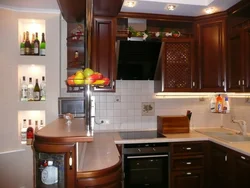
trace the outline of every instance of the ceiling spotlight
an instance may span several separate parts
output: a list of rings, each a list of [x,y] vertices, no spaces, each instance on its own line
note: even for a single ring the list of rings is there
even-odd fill
[[[124,4],[123,5],[127,7],[132,7],[136,6],[136,3],[138,2],[134,1],[124,1]]]
[[[167,4],[165,7],[166,10],[174,11],[177,7],[177,5],[173,4]]]
[[[210,7],[205,9],[206,14],[211,14],[215,12],[215,8],[214,7]]]

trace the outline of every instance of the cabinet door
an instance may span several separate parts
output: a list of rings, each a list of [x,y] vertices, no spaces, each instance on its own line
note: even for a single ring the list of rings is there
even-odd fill
[[[219,91],[225,91],[224,80],[225,82],[224,73],[224,68],[226,59],[225,42],[225,19],[221,20],[213,21],[204,20],[203,22],[197,23],[196,27],[197,31],[197,37],[198,47],[197,45],[198,54],[197,58],[199,78],[199,91],[210,91],[214,92]]]
[[[230,168],[230,164],[228,150],[225,148],[217,146],[214,144],[213,143],[211,150],[211,187],[216,188],[227,187],[227,188],[231,187],[232,183],[232,178],[230,178],[230,174],[229,172]]]
[[[235,177],[235,183],[234,187],[250,187],[250,157],[245,156],[239,153],[235,153],[234,159],[235,163],[234,165],[235,165],[234,171]]]
[[[244,83],[243,91],[245,91],[249,92],[250,90],[250,52],[249,54],[250,48],[250,28],[248,28],[244,30],[244,55],[245,53],[244,58],[244,79],[243,77]]]
[[[229,53],[227,73],[227,91],[241,91],[242,89],[243,72],[244,70],[243,63],[244,59],[243,58],[244,54],[243,38],[243,34],[242,32],[238,32],[229,37],[228,51]]]
[[[91,67],[96,71],[101,72],[104,76],[109,78],[110,80],[110,85],[102,88],[99,88],[95,87],[94,91],[115,91],[115,85],[114,85],[116,78],[116,55],[115,50],[116,28],[116,19],[111,17],[95,17],[94,20],[94,25],[92,43],[93,44],[92,49],[92,60]]]
[[[34,142],[34,148],[36,153],[35,158],[35,170],[36,174],[35,177],[35,181],[36,187],[40,187],[45,188],[53,186],[63,188],[68,188],[68,187],[72,188],[76,187],[76,145],[74,144],[59,145],[43,144],[38,143]],[[46,164],[45,164],[48,160],[52,160],[53,162],[53,166],[57,167],[58,171],[58,182],[52,185],[47,185],[43,183],[41,179],[42,173],[46,166]]]
[[[162,55],[165,56],[162,67],[163,77],[163,83],[164,91],[170,91],[168,92],[175,91],[192,91],[195,89],[194,66],[194,43],[192,39],[167,39],[165,40],[164,41],[164,49]]]
[[[203,188],[204,186],[204,174],[203,170],[185,170],[181,171],[175,171],[171,173],[171,188]]]

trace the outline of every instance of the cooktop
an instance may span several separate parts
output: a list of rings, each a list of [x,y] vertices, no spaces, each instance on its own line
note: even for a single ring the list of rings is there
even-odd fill
[[[165,136],[161,134],[156,131],[130,131],[126,132],[120,132],[120,135],[122,139],[143,139],[158,138],[164,138]]]

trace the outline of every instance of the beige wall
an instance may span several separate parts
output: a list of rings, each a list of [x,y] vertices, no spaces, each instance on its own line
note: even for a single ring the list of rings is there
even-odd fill
[[[33,188],[33,170],[32,161],[33,155],[30,147],[20,144],[18,121],[18,111],[35,110],[44,110],[45,112],[46,124],[57,118],[57,99],[60,93],[59,80],[60,71],[59,70],[60,50],[59,46],[60,32],[60,15],[56,14],[19,12],[3,9],[0,8],[0,34],[1,38],[0,49],[0,83],[2,87],[0,97],[0,117],[1,121],[0,128],[0,186],[4,188],[18,188],[23,186],[26,188]],[[19,102],[18,79],[18,64],[38,64],[45,65],[46,69],[47,91],[47,98],[46,102],[30,103],[23,103]],[[47,51],[45,57],[21,57],[19,54],[18,27],[18,18],[29,19],[45,19],[46,23],[46,33]]]

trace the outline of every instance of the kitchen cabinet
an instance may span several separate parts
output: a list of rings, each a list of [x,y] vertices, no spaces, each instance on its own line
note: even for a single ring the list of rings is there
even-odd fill
[[[35,183],[36,187],[39,187],[44,188],[54,186],[62,188],[68,188],[68,187],[72,188],[76,187],[76,145],[75,143],[69,144],[71,143],[65,144],[55,144],[36,142],[35,140],[34,144],[35,154],[34,152],[35,158],[35,170],[36,174],[35,179]],[[58,171],[58,182],[53,184],[54,185],[47,185],[43,182],[46,182],[46,176],[45,179],[42,175],[43,171],[46,167],[47,165],[45,164],[49,161],[53,161],[53,166],[57,167]],[[55,177],[54,175],[50,174],[50,178]],[[44,179],[42,182],[42,178]]]
[[[194,52],[194,43],[193,39],[189,38],[168,38],[166,39],[162,39],[163,43],[155,75],[155,92],[165,92],[188,91],[195,91],[196,87],[195,82],[195,75]]]
[[[198,91],[205,92],[222,92],[226,90],[225,79],[226,49],[226,13],[219,13],[210,16],[206,16],[197,18],[195,23],[196,27],[196,34],[197,56],[197,67],[199,84],[198,87]]]
[[[239,24],[233,27],[231,30],[229,38],[228,47],[229,55],[228,59],[227,74],[228,72],[227,78],[228,82],[227,83],[227,89],[228,91],[237,92],[241,92],[241,91],[245,92],[250,91],[250,69],[249,71],[250,61],[249,53],[250,45],[250,23],[249,25],[247,21],[244,22]]]
[[[171,143],[171,154],[170,165],[171,163],[170,172],[170,187],[173,188],[188,188],[186,187],[195,188],[201,188],[205,187],[205,183],[206,181],[204,179],[206,171],[206,161],[207,149],[208,143],[204,142],[179,142],[175,143]]]
[[[116,69],[116,59],[115,46],[116,34],[115,36],[116,28],[116,18],[112,17],[94,17],[93,31],[92,40],[92,53],[91,57],[92,59],[91,64],[91,68],[96,71],[101,72],[104,76],[109,78],[110,80],[110,84],[109,86],[101,87],[94,87],[94,91],[103,91],[107,92],[108,91],[113,92],[115,91]]]

